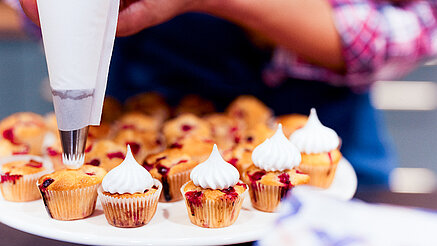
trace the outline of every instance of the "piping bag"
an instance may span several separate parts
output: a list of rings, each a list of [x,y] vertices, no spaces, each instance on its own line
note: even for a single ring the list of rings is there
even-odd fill
[[[100,125],[104,97],[116,30],[120,0],[37,0],[44,47],[55,111],[63,152],[62,158],[65,165],[69,168],[75,169],[83,166],[85,148],[89,125]]]

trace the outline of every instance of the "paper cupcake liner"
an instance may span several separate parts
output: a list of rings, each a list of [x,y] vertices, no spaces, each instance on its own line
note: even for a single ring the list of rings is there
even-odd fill
[[[231,225],[235,222],[239,215],[247,190],[235,199],[203,200],[200,205],[195,205],[191,203],[186,199],[184,189],[186,184],[181,187],[180,191],[185,199],[185,203],[187,208],[188,216],[191,222],[195,225],[206,228],[219,228],[226,227]]]
[[[103,190],[101,186],[98,190],[98,196],[103,208],[105,216],[109,224],[116,227],[129,228],[135,227],[139,227],[147,224],[153,217],[156,211],[159,198],[162,189],[162,185],[159,181],[155,179],[155,184],[159,189],[153,194],[142,197],[123,198],[115,197],[103,194]]]
[[[286,186],[280,186],[266,185],[256,182],[254,182],[249,185],[250,187],[249,193],[250,195],[252,206],[256,209],[266,212],[274,212],[280,203],[281,201],[292,188],[284,187]]]
[[[336,171],[338,163],[334,163],[328,166],[317,166],[301,164],[299,165],[298,169],[302,172],[309,175],[310,179],[308,184],[314,186],[322,188],[329,188],[335,176]]]
[[[90,216],[94,212],[97,196],[97,190],[100,184],[97,184],[92,186],[87,187],[63,191],[57,191],[49,190],[41,191],[41,194],[48,213],[53,219],[62,220],[70,220],[81,219]],[[37,184],[39,188],[40,184]]]
[[[192,169],[190,169],[190,170],[172,175],[166,176],[162,176],[161,181],[163,186],[163,190],[160,197],[159,201],[162,202],[173,202],[178,201],[183,199],[183,197],[180,191],[181,187],[190,180],[190,174]]]
[[[21,155],[17,156],[13,156],[1,159],[0,166],[6,163],[14,161],[30,159],[36,160],[42,162],[46,170],[37,173],[25,175],[14,181],[7,181],[0,184],[0,190],[2,194],[4,199],[8,201],[19,202],[24,202],[36,200],[40,199],[41,197],[37,187],[35,184],[40,177],[53,171],[51,167],[51,163],[37,156],[25,155]]]

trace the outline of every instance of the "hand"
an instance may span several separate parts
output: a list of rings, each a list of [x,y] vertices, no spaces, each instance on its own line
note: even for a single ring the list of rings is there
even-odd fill
[[[195,2],[204,1],[206,0],[121,0],[120,5],[120,10],[117,29],[117,36],[128,36],[137,33],[146,28],[152,26],[162,23],[178,15],[195,9]],[[36,0],[19,0],[24,12],[36,25],[40,26]]]
[[[137,33],[146,28],[152,26],[162,23],[178,15],[195,9],[195,2],[201,1],[205,0],[121,0],[120,7],[117,30],[117,36],[128,36]]]

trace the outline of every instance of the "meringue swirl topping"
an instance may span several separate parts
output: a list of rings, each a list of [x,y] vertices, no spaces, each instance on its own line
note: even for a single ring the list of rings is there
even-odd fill
[[[130,194],[138,193],[142,193],[146,190],[150,189],[154,185],[154,181],[150,173],[144,168],[135,160],[133,156],[129,145],[128,144],[127,149],[126,157],[122,163],[107,173],[102,182],[102,186],[103,190],[112,194],[118,193],[119,194],[129,193]]]
[[[231,164],[223,160],[223,159],[219,152],[216,144],[215,143],[213,149],[208,159],[204,162],[196,166],[191,172],[190,177],[194,184],[201,187],[205,189],[209,188],[212,189],[225,189],[233,186],[238,183],[240,175],[237,169]]]
[[[320,121],[314,108],[312,108],[308,120],[306,124],[303,128],[296,130],[289,138],[292,143],[302,152],[308,154],[329,152],[339,147],[340,141],[339,137],[334,130],[323,125]]]
[[[285,136],[282,130],[282,125],[278,124],[277,130],[275,134],[270,138],[268,138],[262,143],[255,148],[252,154],[252,160],[255,166],[256,166],[267,171],[282,171],[287,169],[291,169],[299,165],[301,161],[301,156],[300,152]]]

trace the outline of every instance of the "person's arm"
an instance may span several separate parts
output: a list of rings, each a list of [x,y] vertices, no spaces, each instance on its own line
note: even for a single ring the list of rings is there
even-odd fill
[[[325,0],[219,0],[208,0],[198,7],[201,11],[230,20],[250,29],[253,29],[269,38],[275,43],[311,63],[325,67],[338,72],[344,72],[345,66],[342,55],[340,38],[334,24],[331,5]]]
[[[182,13],[193,11],[209,13],[238,23],[246,27],[260,32],[276,43],[285,47],[313,63],[338,71],[344,70],[344,65],[341,54],[340,41],[332,19],[330,5],[324,0],[205,0],[122,0],[118,26],[117,35],[124,36],[136,33],[148,27],[162,23]],[[36,0],[20,0],[25,12],[35,23],[39,23],[36,5]]]

